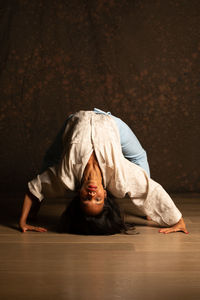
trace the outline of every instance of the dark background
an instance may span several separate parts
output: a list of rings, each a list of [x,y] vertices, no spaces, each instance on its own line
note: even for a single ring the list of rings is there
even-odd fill
[[[89,110],[95,107],[108,111],[121,118],[131,127],[147,151],[153,179],[159,182],[170,192],[200,192],[200,101],[200,0],[194,0],[73,0],[69,1],[53,0],[31,0],[7,1],[0,1],[0,132],[1,136],[0,155],[1,192],[15,192],[24,191],[26,184],[39,170],[44,153],[69,114],[82,109]]]

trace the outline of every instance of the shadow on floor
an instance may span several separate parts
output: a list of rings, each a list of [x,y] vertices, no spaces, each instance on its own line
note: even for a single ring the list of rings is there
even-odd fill
[[[59,222],[60,216],[62,212],[65,208],[66,204],[62,202],[56,205],[48,204],[44,201],[39,210],[37,215],[35,209],[32,210],[30,218],[28,218],[28,223],[37,226],[41,226],[46,227],[49,231],[57,232],[57,225]],[[15,196],[3,196],[0,205],[0,224],[1,226],[20,231],[18,224],[20,217],[21,212],[23,203],[23,197]]]
[[[48,231],[54,232],[58,232],[58,228],[60,217],[67,206],[70,203],[71,199],[51,199],[49,200],[44,200],[41,205],[35,205],[31,211],[31,216],[28,220],[28,223],[35,226],[39,226],[47,228]],[[5,227],[15,230],[20,231],[18,224],[22,208],[24,195],[6,196],[4,195],[0,204],[0,224]],[[135,225],[139,226],[143,226],[160,227],[155,222],[146,220],[146,217],[139,215],[137,210],[135,210],[132,204],[125,199],[125,200],[117,202],[121,208],[122,212],[125,217],[125,222]]]

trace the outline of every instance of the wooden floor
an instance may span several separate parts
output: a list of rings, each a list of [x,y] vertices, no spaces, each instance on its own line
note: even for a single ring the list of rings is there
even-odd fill
[[[91,299],[100,300],[114,299],[130,300],[144,300],[169,299],[174,300],[181,299],[200,300],[200,195],[188,194],[186,195],[174,195],[173,199],[183,213],[190,234],[177,233],[168,235],[158,234],[158,228],[154,226],[148,228],[147,221],[140,217],[131,216],[137,224],[136,229],[141,234],[133,235],[117,235],[104,237],[69,235],[56,233],[55,224],[65,205],[60,199],[56,204],[51,201],[43,206],[40,212],[38,223],[49,228],[47,233],[28,232],[23,234],[17,230],[17,217],[21,200],[16,197],[15,201],[8,197],[4,199],[4,204],[1,208],[0,243],[0,300],[15,299],[41,299],[56,300],[60,299],[75,300],[87,300]],[[132,205],[128,200],[124,200],[124,209],[132,215]]]

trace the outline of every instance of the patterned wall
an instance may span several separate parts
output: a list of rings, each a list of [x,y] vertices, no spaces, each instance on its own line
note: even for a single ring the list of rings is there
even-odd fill
[[[1,145],[0,149],[1,163],[0,168],[2,190],[24,190],[27,181],[36,175],[45,151],[69,114],[81,109],[91,109],[95,107],[111,112],[125,121],[135,132],[148,154],[152,177],[159,182],[169,191],[200,191],[200,128],[199,124],[200,114],[200,59],[200,0],[84,0],[63,1],[59,0],[14,0],[1,3],[0,14],[0,73],[0,123]]]

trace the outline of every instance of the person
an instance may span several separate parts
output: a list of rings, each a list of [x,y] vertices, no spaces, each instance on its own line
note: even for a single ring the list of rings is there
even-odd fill
[[[127,226],[122,219],[119,208],[113,199],[110,199],[107,195],[108,192],[118,198],[124,198],[126,195],[130,197],[132,201],[144,214],[163,227],[159,232],[166,233],[181,231],[188,233],[182,215],[162,186],[150,178],[150,173],[146,153],[135,136],[130,129],[122,120],[95,108],[94,111],[80,111],[69,117],[57,138],[55,142],[47,153],[42,171],[38,176],[28,183],[28,191],[25,197],[19,224],[21,231],[33,230],[43,232],[47,230],[42,227],[38,227],[27,224],[27,218],[34,200],[41,202],[46,195],[58,195],[60,190],[64,191],[68,190],[77,191],[77,195],[71,202],[69,206],[62,215],[61,222],[61,231],[82,234],[113,234],[121,232],[127,232]]]

